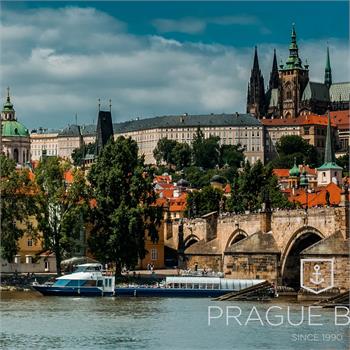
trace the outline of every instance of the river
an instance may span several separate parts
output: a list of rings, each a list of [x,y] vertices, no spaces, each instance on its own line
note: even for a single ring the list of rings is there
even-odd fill
[[[311,317],[311,323],[318,323],[323,325],[312,326],[304,312],[305,321],[299,326],[293,326],[287,322],[287,310],[290,309],[290,318],[294,324],[301,320],[301,305],[276,299],[271,302],[217,302],[206,299],[152,298],[111,298],[44,297],[34,292],[3,292],[0,303],[1,317],[1,330],[0,349],[173,349],[194,349],[285,350],[340,349],[345,350],[349,348],[349,327],[335,325],[334,310],[312,310],[315,315]],[[237,320],[226,316],[238,315],[239,309],[242,315]],[[273,305],[269,315],[270,325],[266,320],[266,312]],[[346,318],[340,318],[338,323],[345,322]],[[207,318],[210,311],[210,326]],[[281,322],[278,326],[272,325]]]

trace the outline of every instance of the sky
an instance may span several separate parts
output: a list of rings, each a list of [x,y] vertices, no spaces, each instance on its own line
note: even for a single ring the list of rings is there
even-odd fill
[[[99,97],[102,109],[109,109],[108,99],[112,99],[112,114],[114,122],[160,115],[188,113],[192,114],[245,112],[247,86],[253,61],[254,45],[258,47],[260,66],[267,86],[275,47],[278,62],[287,60],[292,22],[296,27],[300,58],[309,64],[311,81],[323,81],[327,44],[330,48],[333,82],[349,81],[349,2],[336,1],[328,2],[247,1],[203,2],[119,2],[69,1],[23,2],[1,1],[0,26],[0,47],[1,99],[5,99],[7,85],[10,89],[18,120],[30,129],[39,127],[50,128],[60,128],[75,123],[76,115],[79,124],[96,123]]]

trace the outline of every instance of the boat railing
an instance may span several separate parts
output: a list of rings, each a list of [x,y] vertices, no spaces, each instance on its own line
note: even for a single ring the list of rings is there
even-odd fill
[[[196,271],[190,269],[188,270],[183,270],[181,274],[181,276],[185,276],[202,277],[223,277],[223,273],[221,272],[217,272],[210,270],[200,269]]]

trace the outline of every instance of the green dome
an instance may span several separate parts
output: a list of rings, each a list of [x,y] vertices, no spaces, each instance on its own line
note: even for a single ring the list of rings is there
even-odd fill
[[[299,169],[295,163],[294,162],[294,166],[289,170],[289,175],[292,177],[299,177],[300,173]]]
[[[223,185],[225,185],[227,182],[227,180],[223,177],[219,175],[215,175],[211,178],[210,183],[219,183]]]
[[[14,120],[3,120],[2,123],[2,136],[5,137],[14,137],[18,136],[23,137],[27,137],[29,136],[29,132],[27,128],[25,128],[25,126],[18,122]]]
[[[303,187],[307,187],[309,182],[307,176],[307,172],[304,170],[300,180],[300,186]]]

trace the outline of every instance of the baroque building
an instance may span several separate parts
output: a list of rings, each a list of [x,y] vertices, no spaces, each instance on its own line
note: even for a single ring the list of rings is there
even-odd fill
[[[16,114],[11,101],[10,96],[10,90],[8,87],[6,101],[3,106],[1,114],[1,122],[0,145],[0,149],[1,153],[5,154],[8,158],[13,159],[17,164],[24,165],[30,161],[30,142],[29,131],[24,125],[17,121]]]
[[[309,80],[309,66],[306,61],[303,63],[299,55],[296,32],[294,24],[293,24],[289,49],[289,56],[283,65],[282,61],[278,68],[277,64],[276,51],[274,51],[272,68],[268,87],[266,92],[264,85],[264,79],[259,67],[257,48],[255,47],[253,67],[248,87],[247,102],[247,112],[251,113],[258,118],[280,118],[287,119],[309,114],[325,114],[328,109],[333,110],[342,110],[349,109],[350,89],[350,82],[333,83],[330,59],[329,48],[327,48],[324,82],[314,82]]]

